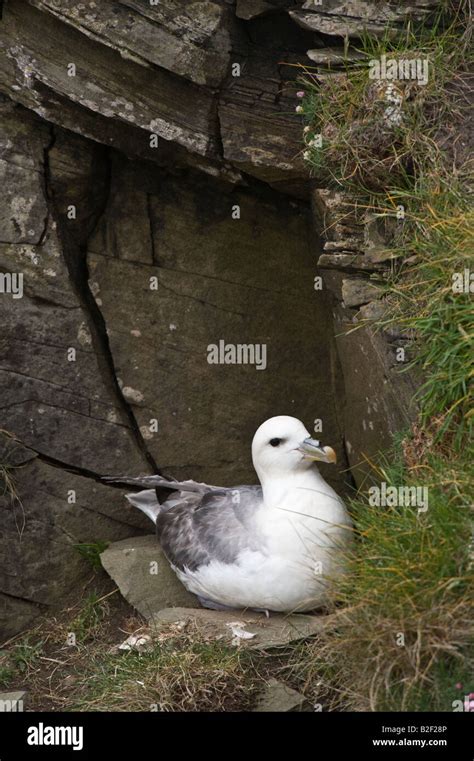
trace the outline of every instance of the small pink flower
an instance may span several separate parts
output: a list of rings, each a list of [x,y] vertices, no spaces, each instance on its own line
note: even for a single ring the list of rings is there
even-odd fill
[[[303,98],[305,96],[305,92],[303,91],[299,91],[296,93],[296,97],[301,98]]]
[[[459,681],[457,684],[456,682],[455,688],[458,689],[462,689],[462,685]]]

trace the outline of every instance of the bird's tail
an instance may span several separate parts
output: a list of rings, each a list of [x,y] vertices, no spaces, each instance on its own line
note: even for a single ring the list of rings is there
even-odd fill
[[[101,480],[111,483],[120,483],[129,485],[146,487],[154,489],[159,488],[203,494],[215,488],[217,488],[206,484],[193,481],[194,480],[179,481],[167,479],[160,475],[142,476],[138,477],[122,476],[103,476]]]
[[[131,504],[139,509],[144,513],[156,524],[157,518],[161,508],[161,506],[157,498],[155,489],[144,490],[144,491],[126,494],[125,497]]]
[[[135,477],[123,476],[105,476],[101,479],[108,483],[120,483],[138,487],[145,487],[145,490],[125,495],[128,501],[143,512],[156,524],[159,513],[170,509],[176,505],[186,502],[191,505],[202,498],[208,492],[213,491],[216,487],[190,480],[184,481],[169,480],[159,475]],[[156,489],[170,490],[171,494],[160,505]]]

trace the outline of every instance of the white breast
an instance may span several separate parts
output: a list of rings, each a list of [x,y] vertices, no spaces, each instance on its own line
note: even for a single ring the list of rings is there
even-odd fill
[[[350,540],[350,519],[344,506],[335,493],[315,470],[301,476],[289,485],[286,478],[284,483],[272,482],[269,488],[264,487],[264,504],[256,516],[255,529],[263,538],[261,551],[243,551],[232,565],[215,561],[194,571],[178,572],[178,576],[189,591],[232,607],[260,608],[278,611],[309,610],[324,603],[327,595],[328,578],[341,571],[341,552]]]

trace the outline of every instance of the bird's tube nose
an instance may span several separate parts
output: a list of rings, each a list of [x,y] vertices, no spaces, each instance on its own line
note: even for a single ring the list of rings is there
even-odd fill
[[[337,461],[336,453],[330,446],[322,446],[320,442],[308,436],[299,446],[299,451],[304,455],[305,459],[335,464]]]

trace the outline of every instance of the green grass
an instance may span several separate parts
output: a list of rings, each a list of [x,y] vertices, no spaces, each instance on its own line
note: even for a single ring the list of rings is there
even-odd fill
[[[453,701],[474,690],[474,582],[472,498],[474,482],[472,442],[472,398],[474,323],[472,293],[453,291],[453,275],[474,269],[474,219],[471,196],[472,158],[452,152],[455,139],[467,131],[469,89],[465,72],[472,65],[471,28],[462,13],[467,4],[461,2],[459,15],[448,22],[441,17],[433,29],[409,30],[395,39],[364,39],[360,46],[368,60],[320,80],[310,71],[304,78],[305,158],[320,184],[346,191],[362,221],[365,214],[384,221],[393,234],[386,239],[392,263],[384,287],[384,316],[370,326],[383,331],[395,324],[411,337],[409,369],[416,370],[421,382],[417,396],[420,414],[412,429],[399,436],[391,452],[373,465],[373,483],[428,488],[429,507],[425,513],[413,507],[373,507],[367,502],[366,483],[352,504],[358,542],[347,560],[348,572],[335,597],[337,626],[302,654],[296,654],[291,667],[309,685],[322,682],[334,709],[453,711]],[[430,58],[430,76],[427,86],[397,82],[399,123],[387,122],[386,82],[370,80],[367,61],[383,54],[398,58]],[[322,148],[310,144],[315,133],[323,136]],[[406,214],[402,223],[397,223],[396,211],[401,206]]]
[[[235,649],[231,649],[215,642],[207,643],[194,634],[192,642],[184,634],[156,644],[150,652],[126,652],[122,654],[105,655],[101,653],[91,660],[76,687],[78,697],[71,702],[71,710],[140,711],[200,711],[243,710],[250,705],[259,687],[252,672],[248,657]]]
[[[13,687],[18,680],[26,679],[37,666],[43,652],[43,640],[39,639],[33,639],[30,635],[25,635],[18,640],[10,650],[2,650],[0,653],[0,687],[7,689]]]
[[[404,439],[405,452],[378,466],[373,480],[396,486],[419,485],[428,489],[428,510],[420,513],[416,507],[371,507],[364,495],[351,502],[358,542],[356,550],[347,556],[347,575],[339,582],[335,596],[335,627],[309,646],[303,657],[294,659],[295,672],[310,685],[314,681],[322,681],[333,709],[380,710],[452,710],[452,701],[460,696],[455,684],[462,683],[466,693],[474,691],[474,634],[472,622],[474,615],[474,565],[468,551],[472,536],[472,509],[469,498],[474,482],[468,456],[453,459],[450,455],[433,454],[430,450],[409,451],[415,445]]]
[[[104,623],[107,617],[109,609],[107,601],[93,593],[86,598],[79,612],[71,622],[70,629],[70,633],[74,634],[78,644],[100,637]]]
[[[429,682],[424,683],[420,681],[415,684],[407,695],[405,701],[405,707],[407,711],[440,712],[447,712],[455,709],[459,711],[458,701],[464,701],[466,695],[472,692],[472,686],[474,682],[472,674],[472,660],[446,656],[443,660],[437,660],[433,666],[431,677]],[[403,698],[403,692],[401,688],[394,687],[392,695],[381,701],[381,709],[389,711],[398,710],[400,703]]]
[[[302,79],[305,95],[302,105],[305,128],[305,158],[316,176],[324,181],[347,188],[352,187],[367,197],[370,192],[386,189],[387,183],[396,188],[408,188],[430,163],[440,161],[439,133],[441,125],[457,114],[462,106],[458,90],[473,59],[470,26],[460,17],[443,26],[441,20],[429,28],[415,30],[410,26],[405,34],[392,39],[367,37],[359,43],[358,50],[366,58],[355,65],[347,63],[344,70],[323,75],[308,66]],[[370,78],[370,61],[380,60],[382,54],[398,60],[417,59],[428,61],[428,82],[424,85],[412,80],[375,80]],[[312,145],[316,134],[322,135],[322,146]],[[391,97],[387,95],[387,87],[392,89]],[[396,104],[389,97],[398,99]]]
[[[5,663],[0,663],[0,688],[8,688],[14,679],[16,674],[16,670],[11,664]],[[0,653],[0,659],[2,657]]]
[[[192,624],[175,625],[159,630],[150,627],[131,610],[124,610],[119,597],[110,593],[102,597],[91,595],[78,606],[62,612],[60,618],[46,617],[35,629],[11,642],[0,654],[0,687],[7,689],[27,689],[33,710],[92,711],[208,711],[246,710],[253,707],[264,688],[269,670],[278,671],[278,660],[235,647],[210,637]],[[118,645],[130,634],[149,639],[147,647],[142,651],[118,649]],[[71,633],[76,634],[76,642],[69,641]]]
[[[100,598],[90,597],[56,617],[47,616],[26,636],[12,640],[0,654],[0,685],[6,689],[26,689],[31,710],[90,711],[237,711],[252,710],[265,690],[268,680],[275,677],[297,689],[303,685],[297,678],[287,680],[286,666],[290,651],[255,652],[243,647],[235,647],[191,623],[177,623],[158,629],[150,626],[123,603],[119,596],[112,592]],[[142,651],[119,649],[119,645],[130,635],[148,640]],[[69,641],[72,631],[76,634],[77,642]]]
[[[412,190],[393,191],[382,200],[374,200],[371,208],[381,215],[393,214],[394,205],[402,204],[407,211],[401,240],[391,249],[399,261],[388,284],[387,314],[377,325],[384,329],[395,323],[412,332],[415,338],[412,349],[416,357],[406,368],[418,367],[423,380],[418,393],[423,424],[427,424],[433,418],[443,418],[437,433],[437,438],[450,431],[455,431],[450,444],[457,449],[463,446],[467,436],[472,436],[472,380],[474,372],[474,328],[472,294],[468,292],[457,293],[453,291],[453,276],[467,270],[474,271],[474,211],[468,194],[457,178],[440,177],[422,177]]]
[[[75,550],[90,563],[94,570],[99,570],[103,567],[100,558],[101,553],[107,549],[109,543],[104,541],[100,541],[93,543],[81,543],[73,545]]]

